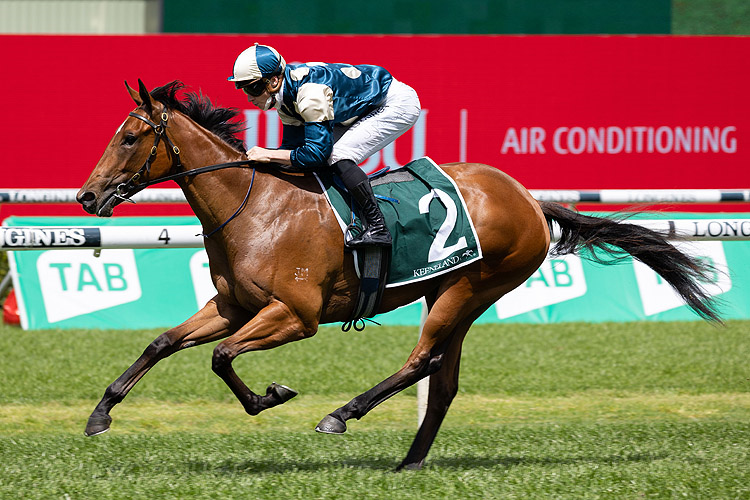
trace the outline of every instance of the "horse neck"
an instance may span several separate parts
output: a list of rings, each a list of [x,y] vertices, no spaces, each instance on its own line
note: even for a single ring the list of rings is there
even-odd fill
[[[206,229],[212,228],[229,218],[242,202],[249,186],[253,179],[253,170],[246,168],[227,168],[182,179],[178,182],[194,212]],[[185,115],[175,113],[175,126],[170,130],[173,142],[179,147],[183,166],[187,172],[204,166],[238,161],[246,159],[244,155],[230,146],[217,136],[197,124]],[[251,211],[250,203],[245,210]]]

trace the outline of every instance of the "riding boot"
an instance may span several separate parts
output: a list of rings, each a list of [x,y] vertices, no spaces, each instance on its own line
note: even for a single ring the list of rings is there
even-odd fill
[[[373,246],[390,247],[392,244],[392,237],[386,225],[384,217],[378,206],[377,202],[368,179],[350,189],[350,192],[355,201],[362,210],[365,223],[365,230],[357,237],[346,242],[346,246],[350,248]]]
[[[362,209],[365,228],[361,234],[346,243],[347,248],[373,246],[391,246],[392,240],[390,233],[385,224],[384,218],[379,208],[367,176],[353,160],[345,159],[335,162],[331,167],[342,181],[358,206]]]

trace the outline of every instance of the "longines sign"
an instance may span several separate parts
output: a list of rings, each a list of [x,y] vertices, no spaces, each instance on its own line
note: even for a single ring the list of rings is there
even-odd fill
[[[15,247],[65,247],[96,246],[100,243],[99,229],[94,227],[86,228],[15,228],[1,227],[0,232],[0,248],[11,249]]]

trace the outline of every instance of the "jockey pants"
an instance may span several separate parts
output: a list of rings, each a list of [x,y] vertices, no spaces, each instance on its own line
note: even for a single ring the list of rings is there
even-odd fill
[[[334,126],[334,141],[332,153],[328,160],[329,166],[341,160],[351,160],[359,164],[388,145],[414,125],[419,117],[421,106],[416,91],[406,84],[393,79],[388,91],[385,102],[379,107],[350,125],[338,124]]]

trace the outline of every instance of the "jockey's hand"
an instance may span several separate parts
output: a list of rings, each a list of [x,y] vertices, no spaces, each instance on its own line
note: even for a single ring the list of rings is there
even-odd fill
[[[253,146],[246,154],[248,160],[265,163],[273,162],[274,163],[278,163],[284,165],[291,165],[291,160],[290,158],[291,150],[274,149],[268,149],[257,146]]]
[[[246,154],[248,160],[253,161],[266,163],[271,161],[271,158],[269,154],[270,150],[257,146],[253,146]]]

